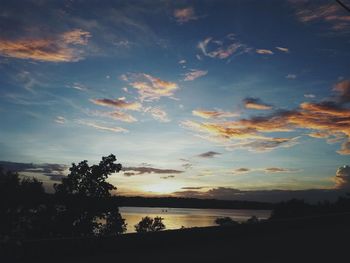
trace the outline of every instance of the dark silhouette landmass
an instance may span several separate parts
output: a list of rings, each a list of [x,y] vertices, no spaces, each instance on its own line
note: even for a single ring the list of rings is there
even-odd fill
[[[33,178],[21,177],[16,173],[0,170],[0,262],[85,262],[83,263],[110,261],[147,262],[293,262],[347,262],[348,239],[350,232],[350,194],[339,198],[335,203],[326,201],[308,205],[304,200],[294,199],[276,204],[253,202],[170,197],[152,198],[111,196],[110,191],[116,188],[107,182],[108,175],[121,170],[121,165],[113,163],[117,160],[114,155],[102,158],[100,164],[89,166],[86,160],[71,166],[69,175],[63,178],[61,183],[56,185],[54,194],[46,194],[41,182]],[[243,224],[226,217],[216,219],[217,227],[196,228],[162,231],[167,228],[160,217],[142,219],[136,226],[137,233],[123,234],[126,229],[125,221],[117,209],[121,206],[176,207],[197,208],[272,209],[271,217],[267,220],[261,220],[253,216]]]
[[[246,201],[230,200],[206,199],[191,198],[173,197],[140,197],[113,196],[114,200],[121,206],[142,207],[158,207],[181,208],[197,208],[206,209],[204,208],[213,209],[244,209],[265,210],[269,210],[273,208],[275,204],[263,202]]]

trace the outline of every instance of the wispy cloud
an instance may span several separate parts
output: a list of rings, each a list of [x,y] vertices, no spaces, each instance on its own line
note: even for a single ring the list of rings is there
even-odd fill
[[[112,118],[112,119],[121,121],[130,123],[138,121],[137,120],[137,119],[131,115],[121,111],[104,112],[100,111],[93,111],[89,113],[92,115],[102,117],[107,117]]]
[[[166,81],[156,77],[154,77],[148,74],[142,73],[137,74],[133,74],[123,75],[123,79],[128,82],[130,86],[138,91],[139,95],[141,101],[145,100],[146,101],[151,101],[158,100],[162,97],[173,97],[174,93],[179,87],[175,82]]]
[[[286,78],[289,79],[296,79],[297,77],[297,75],[295,74],[290,74],[286,75]]]
[[[278,167],[257,168],[246,168],[242,167],[244,168],[238,168],[233,170],[231,173],[237,175],[241,174],[245,174],[253,172],[261,172],[269,174],[270,173],[294,173],[299,171],[299,169],[284,168]]]
[[[210,110],[196,109],[198,110],[193,110],[192,113],[195,117],[196,116],[207,119],[226,118],[235,117],[239,115],[238,113],[222,111],[220,110]]]
[[[218,155],[220,155],[222,154],[214,151],[207,151],[209,152],[205,152],[203,153],[198,155],[198,157],[205,158],[212,158]]]
[[[276,49],[280,51],[285,53],[289,53],[289,49],[285,47],[276,47]]]
[[[27,38],[11,40],[13,39],[0,39],[0,55],[8,57],[23,59],[28,59],[46,62],[74,62],[83,59],[83,51],[76,46],[82,46],[87,44],[91,34],[80,29],[76,29],[74,30],[65,32],[59,35],[48,38]]]
[[[256,53],[264,55],[273,55],[274,54],[273,51],[266,49],[256,49]]]
[[[139,102],[127,102],[123,96],[122,98],[114,99],[105,99],[107,98],[101,99],[91,99],[90,101],[96,105],[113,107],[128,110],[134,110],[136,111],[141,110],[142,106]]]
[[[171,169],[167,169],[157,168],[142,166],[135,166],[133,167],[123,167],[122,170],[123,171],[125,176],[139,175],[148,174],[179,174],[185,172],[181,170]]]
[[[124,132],[124,133],[129,131],[125,129],[120,127],[111,127],[99,124],[95,122],[83,120],[77,120],[77,123],[83,125],[91,127],[99,130],[115,132],[117,133]]]
[[[234,54],[240,54],[245,53],[250,51],[250,49],[246,45],[242,43],[237,40],[234,34],[228,34],[224,39],[218,40],[209,37],[199,42],[197,47],[200,49],[203,55],[208,57],[222,59],[226,59],[233,55]]]
[[[190,69],[190,71],[185,74],[185,75],[184,81],[192,81],[203,76],[207,75],[208,71],[201,70],[195,69]]]
[[[151,114],[154,119],[159,121],[162,122],[168,122],[171,120],[168,117],[167,113],[162,109],[159,107],[146,107],[145,109],[144,107],[144,112],[149,113]]]
[[[185,7],[187,8],[176,9],[174,10],[174,14],[173,14],[176,20],[179,24],[183,24],[188,22],[192,20],[197,20],[198,18],[198,17],[195,13],[195,11],[193,7]]]
[[[65,124],[66,120],[63,116],[57,116],[54,121],[59,124]]]
[[[321,5],[317,2],[312,3],[312,2],[307,3],[303,2],[298,2],[293,4],[296,9],[296,15],[299,20],[304,23],[309,23],[320,22],[324,23],[328,25],[332,31],[339,32],[347,32],[350,28],[350,17],[345,9],[336,3],[332,3]]]
[[[258,98],[248,97],[249,98],[245,98],[243,102],[244,102],[244,104],[247,109],[264,110],[268,110],[272,109],[272,105],[267,104],[263,102]]]

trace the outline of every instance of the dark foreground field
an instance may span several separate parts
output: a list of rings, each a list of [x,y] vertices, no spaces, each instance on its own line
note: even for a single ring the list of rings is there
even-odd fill
[[[214,227],[167,231],[157,233],[141,234],[127,234],[117,238],[48,240],[26,242],[11,252],[11,248],[7,248],[7,253],[11,253],[11,257],[0,262],[16,262],[14,257],[21,258],[20,262],[66,262],[70,263],[111,262],[252,262],[334,262],[350,262],[349,252],[350,228],[350,214],[340,214],[318,217],[268,222],[251,225],[240,225],[236,227]]]

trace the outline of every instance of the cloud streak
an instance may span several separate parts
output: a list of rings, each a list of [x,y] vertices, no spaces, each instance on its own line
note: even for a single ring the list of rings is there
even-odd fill
[[[128,82],[131,87],[137,90],[139,97],[141,101],[154,101],[158,100],[162,97],[173,97],[174,93],[179,87],[175,82],[166,81],[148,74],[142,73],[137,74],[133,74],[123,75],[122,79]]]
[[[225,118],[235,117],[239,115],[237,113],[221,111],[222,110],[210,110],[196,109],[198,110],[193,110],[192,113],[195,117],[196,116],[206,119],[210,119]]]
[[[184,81],[192,81],[196,79],[204,76],[207,75],[208,71],[201,70],[195,69],[191,69],[189,73],[188,71],[185,75]]]
[[[28,38],[11,40],[13,39],[0,39],[0,55],[13,58],[34,60],[44,62],[74,62],[83,59],[83,51],[76,46],[86,46],[91,35],[89,32],[78,29],[73,29],[75,30],[65,32],[59,35],[48,38]]]
[[[272,109],[272,105],[267,104],[261,101],[260,99],[256,98],[249,97],[249,98],[244,99],[244,105],[247,109],[264,110],[268,110]]]

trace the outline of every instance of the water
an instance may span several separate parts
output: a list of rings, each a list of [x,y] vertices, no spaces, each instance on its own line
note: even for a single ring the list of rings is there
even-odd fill
[[[203,209],[181,208],[170,208],[136,207],[120,207],[119,209],[122,216],[126,220],[127,226],[127,233],[135,232],[134,225],[138,223],[145,216],[153,217],[160,216],[165,219],[163,221],[167,229],[178,229],[182,227],[190,228],[191,227],[203,227],[216,225],[214,222],[217,217],[230,217],[236,221],[243,222],[254,215],[261,219],[268,219],[272,211],[267,210],[223,209]]]

